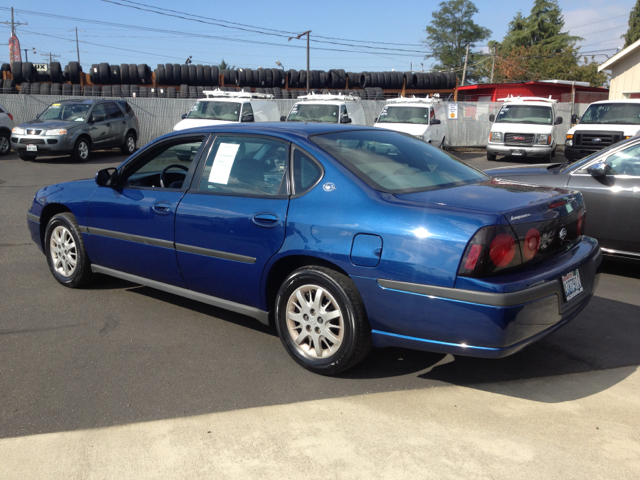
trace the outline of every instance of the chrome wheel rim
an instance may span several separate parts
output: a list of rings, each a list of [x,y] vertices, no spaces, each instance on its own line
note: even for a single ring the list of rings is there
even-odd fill
[[[87,143],[85,142],[80,142],[79,146],[78,147],[78,154],[81,159],[86,159],[88,156],[89,152],[89,148]]]
[[[128,137],[127,140],[127,149],[129,153],[133,153],[133,152],[135,149],[135,139],[134,141],[133,137]]]
[[[10,150],[10,146],[9,139],[3,136],[0,136],[0,152],[5,153],[9,151]]]
[[[344,319],[338,304],[332,295],[320,286],[314,285],[305,285],[296,289],[288,299],[286,311],[286,321],[288,332],[296,347],[305,356],[313,358],[324,359],[334,355],[342,343],[344,334]]]
[[[65,277],[71,277],[77,268],[77,247],[74,239],[70,231],[65,226],[56,226],[53,231],[50,238],[49,251],[53,266],[56,272]]]

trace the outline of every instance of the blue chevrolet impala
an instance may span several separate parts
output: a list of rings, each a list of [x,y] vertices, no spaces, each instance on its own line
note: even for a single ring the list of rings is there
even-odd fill
[[[53,276],[62,285],[74,288],[86,285],[98,272],[248,315],[266,324],[273,321],[287,353],[304,368],[327,375],[339,373],[363,360],[372,348],[395,346],[460,355],[500,357],[512,354],[569,322],[586,306],[596,289],[601,253],[597,241],[583,235],[585,209],[580,192],[491,178],[430,145],[400,133],[365,127],[302,123],[218,126],[175,132],[152,141],[116,168],[100,170],[94,179],[57,184],[38,190],[27,216],[32,239],[44,253]]]

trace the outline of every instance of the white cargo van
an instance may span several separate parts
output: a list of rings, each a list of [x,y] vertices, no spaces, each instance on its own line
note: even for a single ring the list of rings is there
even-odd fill
[[[438,98],[412,98],[401,98],[388,100],[373,126],[397,131],[409,134],[442,149],[446,139],[446,123],[442,123],[445,116],[444,107]]]
[[[547,159],[554,157],[557,144],[554,138],[555,126],[562,124],[562,117],[556,117],[557,107],[557,100],[536,97],[510,97],[497,100],[504,102],[497,116],[490,115],[489,120],[493,122],[489,137],[489,141],[486,148],[488,160],[495,160],[497,155],[531,157],[540,157]]]
[[[280,117],[279,109],[272,95],[247,92],[229,92],[217,90],[203,91],[207,98],[199,99],[187,114],[183,115],[181,121],[174,126],[174,130],[179,130],[204,126],[233,123],[248,122],[277,122]]]
[[[360,103],[360,98],[351,96],[327,94],[311,94],[297,97],[298,102],[294,105],[289,113],[287,117],[281,117],[281,121],[296,122],[346,123],[357,125],[366,125],[364,109]]]
[[[640,134],[640,100],[628,99],[630,100],[609,100],[592,103],[585,112],[577,125],[573,127],[567,132],[565,144],[565,157],[571,162],[592,154],[613,144],[636,135]],[[576,123],[577,119],[572,117],[572,123]]]

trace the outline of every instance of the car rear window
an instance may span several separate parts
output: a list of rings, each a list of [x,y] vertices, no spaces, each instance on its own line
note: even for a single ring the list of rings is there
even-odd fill
[[[334,157],[341,163],[375,190],[391,193],[407,193],[430,190],[484,181],[489,177],[448,154],[417,139],[395,132],[363,130],[356,130],[313,135],[309,139]]]

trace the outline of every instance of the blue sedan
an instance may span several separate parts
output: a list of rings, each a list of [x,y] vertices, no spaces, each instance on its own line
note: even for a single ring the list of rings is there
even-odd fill
[[[597,241],[583,235],[585,208],[580,192],[492,178],[420,140],[395,132],[363,127],[296,123],[218,126],[174,132],[154,140],[117,167],[99,171],[94,179],[55,184],[37,191],[27,217],[31,238],[44,253],[55,280],[71,288],[85,286],[97,274],[109,275],[247,315],[267,324],[274,323],[284,346],[294,360],[311,371],[327,375],[340,373],[364,359],[373,347],[400,347],[469,356],[500,357],[512,354],[569,322],[586,306],[596,289],[601,253]]]

